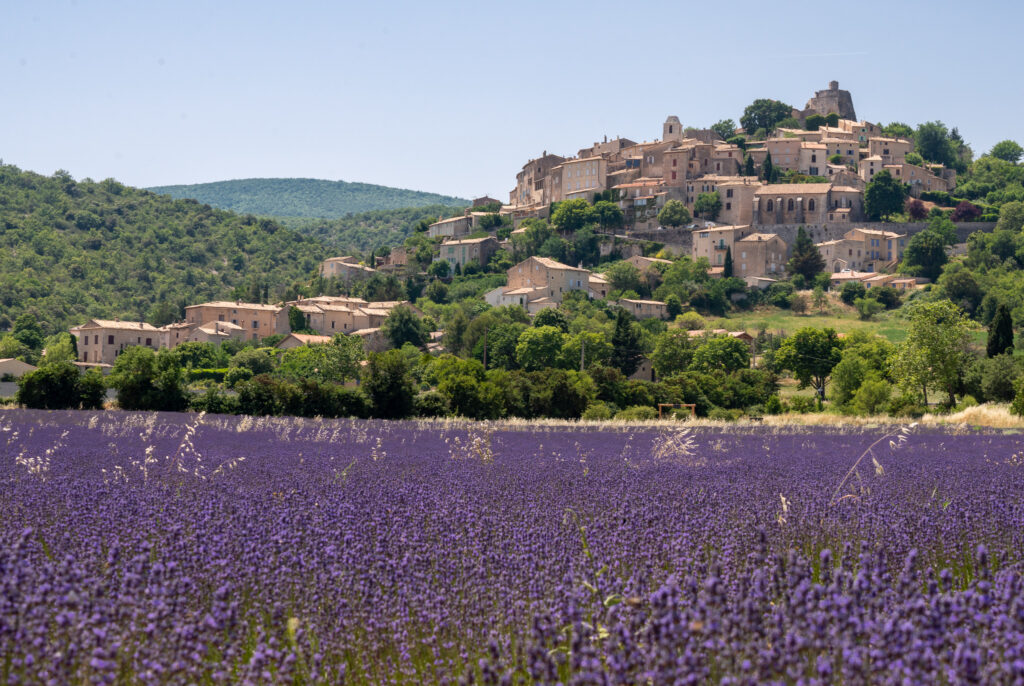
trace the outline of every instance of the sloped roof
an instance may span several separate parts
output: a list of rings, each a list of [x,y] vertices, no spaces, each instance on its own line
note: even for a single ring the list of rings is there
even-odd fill
[[[755,195],[810,195],[827,193],[833,186],[829,183],[807,183],[803,184],[768,184],[755,191]]]

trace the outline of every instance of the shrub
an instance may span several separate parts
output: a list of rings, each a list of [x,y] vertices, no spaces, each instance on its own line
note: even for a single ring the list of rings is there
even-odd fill
[[[764,409],[765,413],[773,415],[782,414],[784,410],[782,402],[778,395],[771,395],[765,404]]]
[[[932,202],[941,205],[948,206],[952,203],[950,193],[943,191],[926,191],[921,193],[921,200]]]
[[[216,387],[210,387],[202,394],[194,396],[189,403],[192,410],[199,412],[205,412],[211,414],[238,414],[240,410],[239,406],[239,402],[237,398],[226,394]]]
[[[422,417],[443,417],[448,415],[450,410],[448,402],[445,396],[437,391],[428,391],[419,394],[414,398],[413,409],[414,415]]]
[[[744,414],[743,410],[737,409],[713,408],[708,415],[709,419],[725,421],[735,421],[741,418]]]
[[[1019,416],[1024,416],[1024,376],[1021,376],[1018,382],[1015,396],[1011,406],[1011,412]]]
[[[902,394],[892,398],[888,405],[888,413],[894,416],[903,417],[917,418],[921,416],[925,413],[926,409],[920,405],[917,397],[910,394]]]
[[[792,411],[802,414],[812,412],[815,406],[815,400],[813,397],[803,396],[795,396],[790,399],[789,404]]]
[[[601,401],[595,401],[588,406],[581,418],[585,420],[607,420],[612,418],[616,412],[616,408],[608,403]]]
[[[854,396],[853,403],[860,413],[871,415],[881,410],[889,400],[891,393],[891,387],[889,383],[883,380],[875,379],[868,379],[863,383]]]
[[[209,368],[189,369],[186,373],[188,382],[203,380],[211,380],[217,383],[222,383],[229,369],[225,368],[213,369]]]
[[[679,327],[688,330],[702,330],[706,328],[706,321],[700,314],[694,311],[688,311],[676,317],[675,322]]]
[[[865,297],[867,288],[860,282],[852,281],[843,284],[840,290],[840,298],[842,302],[853,307],[857,299]]]
[[[250,380],[253,376],[252,370],[247,367],[232,367],[223,375],[223,383],[230,388],[235,388],[239,382]]]
[[[81,404],[79,386],[80,374],[77,368],[68,362],[46,365],[34,371],[24,374],[18,381],[17,402],[31,409],[77,409]]]
[[[615,414],[614,419],[619,420],[649,420],[658,418],[658,412],[654,408],[646,406],[631,406]]]

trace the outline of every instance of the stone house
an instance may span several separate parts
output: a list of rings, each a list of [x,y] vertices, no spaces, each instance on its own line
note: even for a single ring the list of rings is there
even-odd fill
[[[372,268],[359,264],[353,256],[329,257],[322,263],[320,273],[325,278],[338,278],[345,282],[351,282],[368,278],[377,271]]]
[[[185,307],[186,323],[198,326],[213,322],[228,322],[242,327],[245,331],[245,340],[257,340],[271,335],[288,332],[288,309],[274,305],[254,303],[243,303],[239,301],[215,301]]]
[[[280,341],[276,347],[283,350],[291,349],[304,346],[314,345],[329,344],[332,340],[331,336],[330,336],[291,333]]]
[[[441,220],[432,224],[428,228],[428,236],[431,238],[457,238],[461,236],[468,235],[472,230],[472,218],[467,214],[463,215]]]
[[[701,258],[706,258],[712,267],[724,267],[726,252],[731,250],[734,266],[736,262],[736,249],[735,244],[743,238],[753,233],[749,225],[741,226],[718,226],[693,231],[692,236],[691,258],[695,261]]]
[[[4,358],[0,360],[0,379],[9,378],[17,379],[25,374],[36,370],[37,367],[14,358]]]
[[[621,298],[616,304],[624,309],[637,319],[650,319],[655,318],[664,320],[668,318],[666,303],[654,300],[631,299]]]
[[[155,350],[161,347],[160,329],[144,322],[134,322],[115,320],[92,319],[69,330],[77,339],[78,361],[86,363],[99,363],[113,365],[117,357],[127,348],[135,346],[145,346]]]
[[[951,191],[955,186],[955,181],[951,184],[947,179],[933,173],[929,168],[905,163],[899,164],[884,164],[884,169],[888,170],[894,178],[908,185],[910,196],[917,198],[924,192],[933,191]]]
[[[732,250],[733,266],[733,276],[740,278],[756,277],[770,275],[781,275],[785,270],[788,247],[784,240],[776,234],[752,233],[738,240]]]
[[[560,165],[561,179],[561,196],[555,200],[563,200],[579,198],[590,199],[595,193],[604,191],[607,187],[608,161],[603,157],[588,157],[567,160]]]
[[[473,261],[482,267],[486,265],[490,258],[499,248],[498,240],[491,236],[479,238],[447,241],[439,245],[439,255],[435,257],[435,261],[443,260],[448,262],[452,270],[457,266],[464,268],[467,262]]]
[[[512,305],[520,305],[531,311],[546,303],[559,304],[565,292],[572,290],[580,290],[590,294],[590,274],[588,270],[563,264],[549,258],[533,256],[507,270],[508,281],[506,286],[497,288],[485,294],[485,300],[493,306]]]
[[[549,155],[545,150],[540,158],[530,160],[526,163],[516,177],[516,187],[510,193],[510,205],[523,207],[549,204],[552,200],[550,196],[546,194],[546,181],[552,169],[564,162],[566,158],[556,155]]]
[[[797,168],[800,173],[815,176],[826,176],[826,168],[828,164],[827,146],[823,143],[811,142],[805,142],[800,145]]]
[[[671,260],[668,260],[659,258],[647,257],[640,255],[635,255],[623,260],[629,263],[642,272],[647,269],[656,264],[661,264],[666,266],[670,266],[673,264]]]
[[[906,236],[886,231],[856,228],[845,233],[843,238],[815,244],[826,264],[826,270],[833,273],[844,272],[875,272],[882,268],[894,266],[902,257],[907,241]]]
[[[836,186],[830,183],[809,183],[805,184],[766,184],[755,192],[752,217],[754,225],[807,224],[822,224],[828,222],[840,222],[861,221],[863,217],[863,190],[848,186]]]
[[[857,141],[849,138],[827,137],[823,137],[819,143],[825,146],[825,153],[826,161],[830,160],[837,155],[840,157],[838,164],[845,165],[852,165],[857,163],[860,157],[860,147]]]
[[[868,141],[868,146],[869,156],[877,156],[881,157],[884,164],[901,164],[905,162],[906,155],[913,150],[913,143],[907,140],[903,139],[880,137],[871,137]]]
[[[241,326],[225,321],[218,321],[207,323],[194,327],[184,342],[195,342],[220,344],[227,340],[244,341],[246,336],[246,330]],[[168,345],[165,347],[174,347]]]

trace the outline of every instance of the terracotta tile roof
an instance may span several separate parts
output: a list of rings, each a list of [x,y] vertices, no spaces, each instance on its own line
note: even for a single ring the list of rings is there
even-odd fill
[[[279,311],[281,308],[275,305],[252,303],[237,302],[231,301],[211,301],[209,302],[187,306],[186,310],[203,307],[216,308],[225,308],[268,311]]]
[[[72,327],[76,330],[90,328],[99,328],[119,330],[125,330],[155,332],[161,330],[145,322],[113,320],[92,319],[87,322],[77,327]]]
[[[754,195],[809,195],[827,193],[832,187],[831,183],[806,183],[804,184],[769,184],[764,186],[756,191]]]
[[[575,271],[584,272],[588,272],[588,270],[567,265],[545,257],[534,256],[531,259],[535,260],[544,266],[550,269]]]

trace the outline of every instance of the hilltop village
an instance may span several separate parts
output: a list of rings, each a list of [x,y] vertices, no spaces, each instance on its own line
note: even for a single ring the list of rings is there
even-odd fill
[[[1014,318],[1020,318],[1018,237],[1024,216],[1011,181],[982,190],[989,169],[1012,179],[1018,172],[1019,146],[1008,140],[977,160],[958,134],[939,123],[881,125],[856,117],[852,95],[832,82],[798,109],[773,100],[755,100],[742,117],[695,130],[669,115],[654,142],[605,137],[569,156],[544,153],[521,166],[506,200],[483,196],[449,216],[410,219],[403,242],[360,254],[306,257],[298,279],[289,283],[254,275],[249,287],[236,286],[228,299],[160,304],[152,323],[131,317],[96,317],[70,328],[70,342],[44,341],[27,314],[4,339],[0,375],[33,377],[32,362],[52,376],[58,349],[96,387],[116,388],[121,407],[321,416],[649,417],[659,405],[687,404],[694,413],[725,418],[812,407],[807,395],[780,392],[781,385],[813,390],[818,410],[827,399],[840,412],[920,413],[938,389],[953,407],[958,398],[1013,400],[1020,368],[1013,360]],[[957,340],[956,380],[942,380],[910,359],[924,344]],[[863,329],[878,317],[907,319],[908,337],[932,319],[964,328],[948,334],[924,333],[912,344]],[[842,332],[800,324],[810,311],[859,324]],[[978,323],[989,327],[989,355],[979,358],[963,333]],[[224,217],[257,232],[262,219]],[[149,375],[154,386],[143,393],[135,379]],[[236,254],[221,265],[245,265],[245,256]]]
[[[911,199],[952,191],[956,183],[956,171],[919,159],[910,140],[883,136],[882,127],[856,118],[852,96],[834,81],[788,117],[791,126],[777,126],[767,135],[747,137],[742,127],[731,131],[684,128],[676,115],[665,119],[660,140],[638,142],[622,137],[595,142],[570,158],[544,152],[519,170],[507,204],[490,197],[477,198],[465,212],[427,225],[425,235],[434,242],[429,274],[440,277],[492,268],[496,259],[532,252],[516,244],[541,222],[550,222],[570,241],[579,227],[551,215],[566,203],[581,211],[596,207],[609,217],[599,218],[596,239],[600,256],[616,254],[642,274],[656,265],[672,265],[672,260],[644,255],[645,246],[655,241],[670,253],[706,261],[709,277],[739,277],[750,287],[765,288],[784,276],[799,229],[803,228],[815,242],[835,286],[852,280],[907,292],[928,279],[894,274],[910,234],[924,226],[869,223],[865,208],[865,188],[882,172],[903,183]],[[315,342],[338,333],[361,337],[369,351],[386,347],[380,329],[391,310],[407,301],[370,301],[346,295],[321,294],[280,303],[210,302],[187,306],[185,320],[158,328],[142,322],[92,320],[70,330],[79,339],[78,360],[85,364],[112,365],[119,353],[131,344],[170,349],[184,342],[250,341],[290,333],[289,312],[301,311],[307,333],[280,342],[284,346]],[[530,315],[557,306],[568,292],[578,291],[593,299],[605,299],[613,289],[602,273],[536,253],[506,268],[507,282],[483,295],[488,305],[521,305]],[[370,265],[351,256],[329,257],[320,267],[321,280],[343,290],[377,275],[401,275],[422,266],[398,245]],[[657,299],[619,297],[614,301],[639,319],[673,317],[679,310]],[[678,211],[666,218],[665,207]]]

